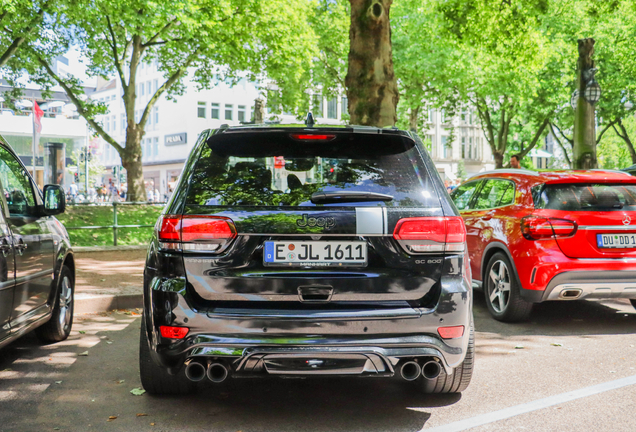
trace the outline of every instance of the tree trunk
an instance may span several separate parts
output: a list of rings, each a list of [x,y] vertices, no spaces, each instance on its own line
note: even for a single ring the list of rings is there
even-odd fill
[[[126,135],[126,146],[120,154],[122,162],[122,166],[127,170],[127,192],[126,201],[146,201],[147,197],[145,189],[142,165],[142,155],[141,142],[144,132],[138,125],[133,122],[129,122]]]
[[[348,104],[351,124],[355,124],[382,127],[395,125],[397,118],[396,109],[399,97],[396,80],[393,69],[391,35],[389,16],[392,0],[351,0],[350,48],[348,59],[348,70],[345,82],[347,88]]]
[[[597,167],[596,148],[595,110],[593,105],[586,101],[583,95],[587,84],[585,76],[590,69],[594,67],[594,62],[591,58],[594,52],[594,39],[578,39],[578,45],[579,57],[577,67],[577,85],[579,96],[577,99],[574,122],[574,137],[573,156],[572,161],[574,169],[591,169]]]
[[[410,131],[417,132],[418,127],[418,123],[419,113],[421,107],[419,106],[418,106],[414,108],[411,108],[409,115],[409,127]]]
[[[492,153],[495,161],[495,168],[498,169],[503,168],[504,157],[504,153],[502,152],[496,151]]]

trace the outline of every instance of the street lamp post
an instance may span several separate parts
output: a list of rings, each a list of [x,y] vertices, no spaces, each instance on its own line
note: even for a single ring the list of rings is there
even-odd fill
[[[578,40],[578,47],[579,57],[577,67],[577,87],[571,101],[572,106],[575,112],[574,125],[573,168],[578,169],[591,169],[597,167],[596,150],[595,105],[599,100],[601,95],[601,89],[594,76],[597,70],[594,66],[593,56],[595,39],[588,38]]]

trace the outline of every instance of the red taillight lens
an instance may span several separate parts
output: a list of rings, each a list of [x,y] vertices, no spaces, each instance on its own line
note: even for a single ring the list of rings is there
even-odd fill
[[[466,235],[465,225],[461,217],[455,216],[450,217],[432,217],[408,218],[399,220],[394,231],[394,238],[399,241],[409,250],[416,253],[437,252],[463,252],[465,247]]]
[[[335,135],[319,134],[291,134],[291,137],[298,140],[308,141],[309,140],[314,141],[316,140],[329,141],[335,138]]]
[[[180,233],[179,229],[180,217],[178,216],[167,215],[162,218],[160,230],[158,236],[160,241],[167,241],[169,242],[180,241]]]
[[[464,332],[464,325],[459,326],[439,327],[438,330],[439,335],[444,339],[450,339],[459,338],[463,336]]]
[[[226,217],[208,216],[193,216],[187,215],[182,217],[166,215],[162,218],[158,235],[159,241],[163,243],[163,247],[167,249],[180,249],[197,251],[220,252],[232,240],[238,235],[234,224],[232,220]]]
[[[523,236],[529,240],[537,240],[556,237],[568,237],[574,234],[577,229],[577,225],[575,222],[565,219],[549,218],[532,215],[522,218],[521,223],[521,228]]]
[[[161,336],[165,338],[178,339],[182,339],[189,333],[189,328],[185,327],[165,326],[160,326],[160,330]]]
[[[181,223],[181,241],[186,242],[213,240],[232,240],[236,235],[236,230],[234,224],[231,219],[222,217],[183,216]]]
[[[399,220],[394,231],[394,238],[398,240],[429,240],[440,243],[446,242],[446,225],[444,217],[423,217],[421,218],[411,218]]]

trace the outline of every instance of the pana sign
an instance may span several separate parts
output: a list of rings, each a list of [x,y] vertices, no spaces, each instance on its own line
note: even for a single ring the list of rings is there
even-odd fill
[[[187,133],[179,133],[177,134],[165,135],[165,145],[168,146],[173,145],[186,144],[187,142]]]

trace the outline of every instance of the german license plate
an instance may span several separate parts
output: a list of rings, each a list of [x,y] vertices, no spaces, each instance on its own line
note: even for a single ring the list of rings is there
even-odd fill
[[[597,234],[597,244],[599,248],[636,248],[636,232],[631,234]]]
[[[264,247],[264,265],[271,265],[298,266],[305,266],[328,267],[335,266],[339,267],[346,266],[366,266],[367,262],[367,247],[366,242],[352,241],[266,241]]]

